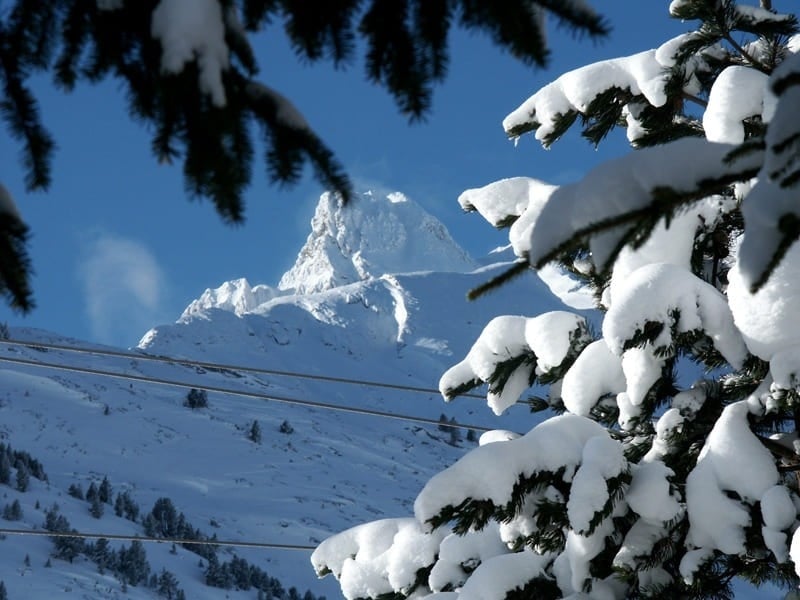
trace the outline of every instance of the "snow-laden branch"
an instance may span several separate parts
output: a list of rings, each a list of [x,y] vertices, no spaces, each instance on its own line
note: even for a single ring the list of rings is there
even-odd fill
[[[678,92],[677,100],[685,94],[692,98],[702,87],[696,73],[707,69],[705,52],[717,52],[716,47],[706,48],[687,57],[682,57],[678,68],[678,56],[682,45],[699,40],[699,36],[693,31],[670,39],[657,48],[629,56],[600,61],[566,73],[538,91],[504,119],[503,127],[509,137],[516,138],[530,131],[535,131],[535,137],[547,147],[560,137],[579,115],[586,121],[608,117],[609,102],[613,102],[628,121],[628,138],[633,144],[644,132],[637,116],[644,107],[663,108],[669,103],[671,93]],[[677,91],[674,82],[676,77],[680,78]],[[616,124],[612,121],[607,126]]]
[[[589,340],[588,326],[584,317],[564,311],[552,311],[533,318],[518,316],[501,316],[490,321],[463,360],[446,371],[440,379],[439,388],[444,398],[448,400],[484,383],[490,384],[487,399],[489,406],[498,415],[519,400],[522,393],[533,384],[537,378],[548,374],[576,355]]]
[[[545,421],[520,438],[505,442],[488,444],[477,448],[431,479],[416,499],[414,507],[415,515],[420,522],[433,522],[449,507],[455,515],[461,513],[465,499],[474,502],[487,501],[496,507],[502,507],[512,501],[512,494],[520,478],[531,478],[542,472],[556,473],[563,468],[572,475],[582,461],[584,448],[589,440],[595,437],[608,435],[605,428],[589,419],[575,415],[565,414]]]
[[[625,390],[626,384],[620,358],[611,352],[604,340],[597,340],[588,345],[577,358],[565,375],[561,391],[562,400],[566,408],[571,412],[578,415],[588,416],[595,405],[603,398],[610,395],[614,396]]]
[[[756,116],[768,122],[774,112],[776,99],[767,89],[768,76],[757,70],[740,66],[731,66],[722,71],[711,88],[707,107],[703,115],[703,126],[708,140],[713,142],[738,144],[745,140],[744,120]]]
[[[668,100],[664,89],[669,75],[656,57],[656,50],[650,50],[631,56],[602,61],[568,72],[533,95],[503,120],[503,127],[509,137],[517,137],[529,131],[535,131],[535,138],[546,144],[551,143],[558,130],[557,124],[570,114],[585,113],[593,100],[602,93],[610,89],[628,90],[633,96],[642,95],[654,106],[661,106]]]
[[[358,598],[375,597],[396,592],[407,595],[418,586],[418,570],[430,568],[439,553],[439,546],[449,531],[444,528],[431,532],[424,531],[418,521],[412,518],[397,518],[380,520],[355,527],[331,537],[322,542],[312,554],[311,561],[319,577],[331,572],[340,582],[344,596],[349,600]]]
[[[752,432],[747,421],[749,403],[742,401],[726,407],[709,435],[695,467],[689,475],[686,484],[686,500],[690,526],[687,543],[706,552],[716,550],[735,555],[745,553],[745,528],[751,525],[749,505],[760,501],[778,482],[778,473],[771,455]],[[777,511],[766,518],[780,530],[791,525],[781,509],[783,502],[776,498],[770,498],[766,505],[761,505],[762,512],[772,506]],[[785,551],[777,551],[776,558],[786,560]],[[691,570],[682,566],[684,577],[690,577]]]
[[[458,600],[505,600],[511,593],[524,593],[527,583],[537,578],[550,579],[546,575],[545,570],[553,560],[553,556],[546,554],[537,554],[528,550],[522,552],[494,557],[481,564],[473,573],[458,594]]]
[[[471,578],[470,572],[497,557],[507,555],[510,551],[507,545],[501,540],[498,523],[491,523],[479,531],[471,531],[464,535],[448,534],[442,541],[439,548],[437,559],[430,572],[428,583],[429,588],[436,592],[448,589],[458,589],[465,585]]]
[[[605,341],[615,354],[622,355],[632,346],[636,336],[646,331],[648,324],[656,325],[658,329],[650,343],[654,351],[661,350],[663,356],[673,355],[676,334],[701,331],[709,336],[718,352],[735,368],[740,368],[747,356],[747,350],[741,335],[735,326],[732,315],[724,295],[685,269],[670,264],[652,264],[640,268],[631,274],[624,294],[617,298],[610,308],[603,323],[603,333]]]
[[[601,270],[607,269],[624,244],[635,242],[639,237],[632,237],[636,226],[649,225],[648,233],[657,222],[654,216],[662,216],[666,210],[670,214],[715,192],[725,190],[731,182],[749,180],[759,170],[761,152],[752,152],[733,160],[727,159],[736,146],[728,144],[717,144],[695,138],[684,138],[658,147],[646,148],[596,167],[579,182],[561,187],[553,193],[541,212],[528,238],[520,241],[518,251],[527,252],[531,263],[540,266],[552,260],[577,239],[589,236],[594,264]]]
[[[493,226],[497,228],[505,227],[515,223],[520,216],[528,212],[538,213],[551,194],[558,187],[533,178],[523,177],[515,177],[500,180],[479,188],[466,190],[458,198],[459,205],[466,211],[476,211],[482,216]]]

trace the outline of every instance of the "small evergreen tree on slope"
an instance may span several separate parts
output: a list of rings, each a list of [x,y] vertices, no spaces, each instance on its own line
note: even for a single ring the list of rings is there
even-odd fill
[[[530,178],[507,179],[463,194],[459,202],[497,226],[506,226],[519,261],[506,277],[555,261],[594,290],[603,323],[595,336],[582,316],[566,312],[492,319],[463,361],[444,373],[439,386],[446,400],[488,383],[488,404],[497,414],[514,404],[533,383],[549,385],[549,394],[535,405],[556,412],[521,438],[482,445],[430,480],[415,501],[414,518],[384,520],[355,527],[321,543],[311,558],[318,575],[335,574],[346,598],[425,597],[429,593],[452,592],[437,598],[730,598],[733,578],[795,587],[800,579],[800,490],[800,319],[800,178],[800,40],[794,15],[777,12],[765,1],[758,7],[725,0],[672,0],[669,13],[696,28],[647,52],[581,67],[542,88],[503,121],[511,138],[531,131],[547,147],[574,125],[594,144],[622,128],[636,152],[592,170],[581,182],[558,188]],[[692,384],[682,383],[689,373],[700,373]]]

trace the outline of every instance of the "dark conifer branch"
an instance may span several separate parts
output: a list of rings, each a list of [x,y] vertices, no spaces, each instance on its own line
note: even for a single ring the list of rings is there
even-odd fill
[[[28,227],[15,216],[5,212],[0,212],[0,292],[4,297],[11,308],[22,313],[28,312],[35,307],[29,280],[31,271],[30,260],[27,253],[27,245],[29,234]]]
[[[495,289],[517,277],[525,272],[531,267],[527,260],[520,260],[499,275],[491,279],[485,283],[469,291],[467,296],[469,300],[474,300]]]

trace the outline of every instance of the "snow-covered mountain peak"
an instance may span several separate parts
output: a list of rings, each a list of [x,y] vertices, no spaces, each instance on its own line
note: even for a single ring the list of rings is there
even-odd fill
[[[270,300],[279,295],[279,291],[266,285],[258,285],[251,287],[247,279],[242,278],[226,282],[216,289],[208,289],[197,299],[193,301],[184,311],[181,318],[185,318],[213,308],[230,311],[240,315],[253,310],[261,304]]]
[[[312,230],[294,265],[280,280],[278,288],[300,294],[312,293],[383,275],[421,271],[466,272],[476,268],[476,263],[452,238],[444,225],[399,191],[387,194],[367,192],[358,196],[347,206],[343,207],[335,195],[328,193],[322,195],[311,223]]]

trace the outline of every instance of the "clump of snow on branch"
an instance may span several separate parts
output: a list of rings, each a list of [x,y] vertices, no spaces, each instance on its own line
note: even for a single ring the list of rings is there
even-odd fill
[[[655,429],[655,435],[650,449],[643,459],[643,461],[654,461],[662,459],[671,453],[670,438],[677,432],[679,433],[684,423],[685,419],[679,408],[679,396],[692,393],[694,390],[680,392],[674,399],[673,397],[672,407],[664,412],[658,420]]]
[[[715,195],[697,202],[679,213],[669,220],[662,220],[655,226],[647,240],[640,247],[625,246],[620,252],[613,264],[610,283],[603,295],[604,306],[610,306],[621,288],[627,288],[629,276],[640,267],[655,263],[667,263],[691,269],[691,259],[697,235],[706,230],[712,230],[722,215],[736,209],[735,199]]]
[[[644,462],[634,467],[632,481],[624,498],[630,509],[640,517],[628,532],[614,559],[614,564],[633,570],[637,568],[636,558],[650,555],[654,544],[664,536],[664,524],[682,515],[684,511],[680,496],[673,488],[669,480],[675,473],[662,462],[657,460]],[[651,579],[656,574],[650,574]]]
[[[539,371],[545,373],[562,364],[576,341],[576,337],[580,337],[580,341],[584,341],[587,330],[587,324],[585,318],[576,314],[564,311],[551,311],[527,320],[525,324],[525,338],[526,342],[537,358],[537,367]]]
[[[749,282],[744,275],[741,261],[737,261],[728,274],[729,285],[727,291],[728,302],[737,327],[742,334],[750,352],[765,360],[771,360],[777,353],[793,350],[800,346],[800,330],[797,326],[797,316],[800,312],[800,246],[794,245],[789,250],[784,260],[775,270],[762,288],[757,293],[752,293],[749,287]]]
[[[770,453],[751,431],[747,419],[749,410],[747,402],[741,401],[726,407],[708,437],[695,467],[686,480],[686,503],[690,526],[687,542],[696,548],[706,550],[716,550],[735,555],[745,552],[745,528],[750,525],[750,515],[744,503],[753,503],[761,500],[765,493],[778,482],[778,472]],[[740,500],[734,499],[729,492],[737,494]]]
[[[414,518],[397,518],[380,520],[355,527],[329,538],[319,545],[312,555],[311,561],[318,575],[331,572],[340,582],[344,596],[349,600],[380,595],[397,591],[407,594],[413,590],[418,570],[430,566],[439,552],[439,545],[448,533],[444,528],[430,533],[425,532]]]
[[[681,10],[691,5],[691,0],[671,0],[669,7],[669,13],[673,16],[680,16]]]
[[[459,600],[503,600],[512,592],[521,587],[529,581],[544,574],[546,568],[552,561],[552,556],[548,555],[537,554],[528,550],[517,553],[501,555],[490,559],[479,566],[472,574],[459,593]]]
[[[774,104],[774,98],[767,94],[767,75],[754,69],[741,66],[732,66],[727,68],[719,75],[711,89],[706,110],[703,115],[703,128],[709,141],[723,143],[740,143],[744,141],[745,135],[743,120],[755,116],[762,117],[765,112],[771,113],[770,104]]]
[[[571,111],[584,112],[599,93],[614,87],[628,90],[635,95],[643,94],[653,106],[661,106],[666,100],[664,89],[667,76],[664,66],[656,61],[656,50],[649,50],[632,56],[602,61],[568,72],[540,90],[504,119],[503,128],[512,135],[521,128],[529,129],[536,128],[535,137],[542,142],[554,133],[556,121]]]
[[[618,477],[628,470],[628,464],[623,454],[623,446],[609,437],[598,436],[588,440],[583,449],[582,461],[572,480],[572,486],[567,505],[567,512],[572,530],[582,534],[590,534],[594,528],[593,523],[606,508],[609,501],[606,482],[610,479]]]
[[[790,529],[795,523],[797,511],[789,491],[783,485],[776,485],[767,489],[761,497],[761,510],[764,522],[762,529],[762,535],[766,545],[773,553],[778,562],[785,562],[789,558],[788,537],[785,531]]]
[[[642,267],[630,276],[626,293],[616,300],[609,310],[603,323],[603,336],[614,352],[621,355],[637,333],[643,332],[648,323],[666,323],[652,342],[653,349],[670,349],[674,342],[673,333],[686,333],[703,330],[711,339],[715,347],[726,360],[737,368],[741,366],[747,354],[746,347],[736,327],[724,296],[713,287],[686,270],[669,264],[655,264]]]
[[[627,385],[625,393],[628,401],[632,406],[639,406],[644,400],[646,395],[655,383],[660,379],[664,360],[656,355],[651,346],[647,345],[643,347],[633,347],[623,353],[621,362]]]
[[[613,354],[604,340],[597,340],[588,345],[577,358],[565,375],[561,389],[561,397],[566,408],[574,414],[587,416],[595,405],[603,398],[609,395],[613,396],[625,390],[626,384],[620,357]]]
[[[679,47],[697,34],[686,33],[669,40],[657,48],[630,56],[611,59],[591,64],[566,73],[534,94],[503,120],[503,127],[510,136],[517,137],[522,133],[535,129],[535,138],[548,145],[556,133],[558,122],[571,113],[585,114],[591,102],[604,92],[614,89],[628,92],[634,99],[622,108],[628,119],[628,138],[632,143],[638,138],[639,126],[636,120],[640,109],[644,102],[654,107],[662,107],[667,101],[667,87],[670,77],[670,69],[676,62],[675,55]],[[712,48],[696,55],[682,66],[684,79],[683,90],[690,95],[696,93],[700,87],[696,72],[705,68],[706,64],[704,54],[714,52]]]
[[[566,414],[545,421],[520,438],[502,443],[496,443],[478,447],[463,457],[452,466],[433,477],[415,500],[414,511],[418,521],[426,522],[435,517],[445,506],[458,506],[464,499],[489,500],[497,506],[505,505],[509,501],[513,487],[520,476],[529,477],[540,471],[556,472],[563,467],[574,470],[582,460],[584,447],[590,438],[608,435],[605,428],[587,418]]]
[[[151,32],[154,38],[159,39],[162,45],[162,70],[171,73],[180,73],[187,63],[197,60],[199,71],[199,89],[209,95],[216,106],[224,106],[226,102],[225,90],[222,80],[222,72],[229,66],[229,50],[225,40],[225,29],[222,8],[218,0],[161,0],[152,15]]]
[[[508,441],[520,437],[518,433],[506,430],[492,430],[483,433],[479,439],[479,447],[490,443],[492,443]]]
[[[460,588],[470,578],[470,574],[477,567],[493,557],[507,554],[510,550],[501,540],[497,523],[491,523],[479,531],[471,531],[464,535],[449,534],[441,541],[436,562],[431,570],[428,580],[428,584],[431,590],[438,591]]]
[[[657,460],[644,461],[636,467],[632,481],[626,497],[626,501],[633,511],[643,518],[655,522],[666,522],[672,520],[683,511],[679,495],[675,493],[669,482],[669,477],[674,476],[674,472],[662,462]]]
[[[790,348],[773,354],[770,363],[770,372],[773,382],[773,387],[785,390],[795,390],[800,389],[800,348],[796,347]]]
[[[439,388],[443,396],[447,399],[454,397],[458,390],[471,388],[491,379],[500,363],[509,361],[530,351],[524,337],[526,318],[521,316],[502,316],[494,319],[486,326],[464,360],[450,368],[442,376],[439,383]],[[518,400],[519,396],[531,383],[530,379],[533,369],[533,360],[518,366],[509,377],[502,389],[489,389],[489,403],[495,413],[500,414]]]
[[[501,316],[490,321],[464,359],[446,371],[440,379],[439,388],[445,399],[451,399],[459,393],[483,383],[490,383],[487,401],[495,414],[499,414],[518,401],[520,396],[532,383],[535,376],[543,374],[561,365],[574,347],[587,341],[587,325],[584,317],[563,311],[552,311],[531,319],[520,316]],[[499,365],[521,359],[504,381],[495,381],[495,374]]]
[[[795,531],[792,537],[789,553],[792,560],[795,565],[795,572],[800,576],[800,528],[795,530]]]
[[[752,24],[757,24],[765,22],[773,22],[786,21],[791,19],[792,15],[784,13],[777,13],[762,7],[751,6],[742,4],[736,4],[735,10],[739,18]]]
[[[466,190],[458,198],[459,205],[466,211],[476,211],[492,225],[497,228],[509,226],[509,240],[517,256],[524,256],[527,250],[527,241],[542,209],[558,186],[552,185],[533,178],[516,177],[497,181],[480,188]]]
[[[605,583],[590,579],[590,561],[600,554],[604,548],[606,538],[613,533],[613,519],[606,519],[593,533],[587,536],[581,535],[571,530],[567,532],[565,549],[554,561],[553,570],[560,588],[569,594],[578,593],[585,588],[587,582],[592,580],[592,597],[614,599],[617,595],[607,589]]]
[[[503,227],[514,221],[527,210],[532,210],[536,211],[537,207],[541,207],[552,192],[557,187],[532,178],[524,177],[514,177],[500,180],[479,188],[465,190],[458,198],[459,205],[466,211],[476,211],[494,227]]]

